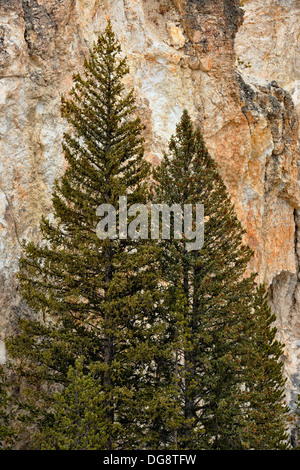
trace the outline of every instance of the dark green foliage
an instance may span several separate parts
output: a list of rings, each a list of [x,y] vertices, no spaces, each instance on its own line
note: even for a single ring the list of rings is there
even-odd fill
[[[250,412],[247,418],[247,431],[248,435],[247,440],[249,447],[261,450],[284,449],[288,448],[288,438],[287,429],[289,409],[285,403],[284,398],[285,380],[283,376],[282,369],[283,365],[281,359],[283,355],[283,345],[276,339],[277,329],[274,324],[276,319],[275,315],[268,304],[268,294],[262,284],[257,289],[254,301],[254,314],[255,328],[251,338],[253,345],[249,354],[249,362],[252,367],[248,367],[249,376],[247,381],[248,387],[248,394],[250,405]]]
[[[171,140],[168,153],[154,175],[157,184],[155,188],[157,200],[169,203],[192,204],[203,203],[205,208],[205,240],[203,248],[199,251],[188,252],[185,248],[185,240],[165,242],[165,253],[164,260],[168,267],[164,272],[169,272],[166,280],[176,300],[179,285],[179,293],[185,297],[185,308],[183,312],[183,321],[177,327],[177,335],[185,338],[178,352],[177,368],[182,394],[183,423],[178,432],[180,444],[184,448],[240,448],[239,430],[242,425],[242,420],[239,388],[242,382],[243,338],[242,329],[247,328],[247,318],[250,314],[249,297],[253,284],[253,278],[242,280],[241,277],[252,254],[249,248],[242,245],[242,229],[218,172],[215,164],[206,149],[199,129],[194,131],[191,120],[185,110],[175,136]],[[171,295],[171,304],[175,303]]]
[[[122,79],[128,72],[126,60],[120,58],[121,50],[109,23],[104,34],[100,36],[84,65],[84,75],[75,75],[71,97],[62,99],[62,113],[74,132],[64,134],[63,147],[68,167],[62,179],[56,183],[53,197],[54,223],[43,217],[41,225],[42,243],[25,243],[19,274],[21,292],[32,310],[41,314],[42,321],[21,320],[19,334],[6,341],[15,383],[20,392],[12,406],[18,405],[18,417],[29,435],[29,449],[225,449],[284,448],[286,408],[282,405],[281,346],[275,339],[274,319],[261,288],[256,293],[254,276],[244,277],[252,252],[242,241],[244,233],[214,162],[206,149],[199,129],[194,129],[188,114],[184,112],[161,166],[154,173],[155,202],[186,204],[204,203],[205,209],[205,240],[202,250],[187,252],[184,240],[159,241],[122,239],[99,239],[95,230],[100,219],[96,214],[98,206],[105,203],[118,208],[119,196],[128,196],[128,205],[149,203],[149,166],[143,158],[142,124],[135,114],[133,91],[126,95]],[[6,433],[7,421],[0,422],[0,440]],[[8,395],[0,390],[5,411]],[[268,407],[273,409],[272,417],[268,417]]]
[[[174,309],[174,338],[182,338],[175,355],[174,365],[181,391],[181,424],[177,431],[178,446],[182,448],[237,449],[256,447],[258,442],[250,439],[246,432],[249,418],[249,387],[253,393],[258,387],[252,377],[259,365],[267,375],[264,380],[265,385],[273,385],[278,392],[270,390],[277,404],[273,416],[281,423],[281,412],[285,410],[280,401],[282,392],[281,366],[278,362],[281,349],[278,342],[271,346],[274,330],[266,331],[269,348],[277,354],[269,358],[269,368],[259,362],[262,351],[259,339],[260,333],[256,326],[261,321],[254,318],[253,304],[258,317],[262,314],[258,309],[260,298],[255,296],[255,275],[245,277],[246,268],[253,252],[242,243],[244,232],[217,169],[205,146],[199,128],[194,129],[188,114],[185,110],[175,135],[170,142],[169,153],[165,155],[161,166],[154,172],[156,201],[171,204],[204,204],[205,220],[204,246],[201,250],[188,252],[185,248],[185,240],[173,240],[164,242],[163,270],[166,283],[169,287],[170,309]],[[271,438],[271,430],[266,447],[283,442],[282,426],[278,432],[272,428],[277,437]],[[256,433],[265,431],[256,421]],[[260,319],[266,323],[274,321],[274,317]],[[176,311],[182,315],[176,321]],[[259,401],[253,402],[253,406],[259,407]],[[276,376],[270,378],[271,368]],[[183,296],[185,301],[177,301]],[[255,362],[250,363],[255,355]]]
[[[14,406],[13,408],[12,403],[9,393],[8,395],[9,385],[8,380],[4,369],[0,366],[0,403],[1,407],[0,420],[0,450],[9,450],[13,444],[15,439],[15,434],[14,430],[12,426],[12,415],[14,411]]]

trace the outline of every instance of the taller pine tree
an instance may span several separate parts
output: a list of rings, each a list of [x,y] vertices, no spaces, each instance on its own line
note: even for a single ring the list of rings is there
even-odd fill
[[[159,298],[159,265],[156,247],[147,240],[114,237],[101,240],[97,234],[97,209],[100,204],[109,204],[118,209],[120,196],[126,196],[129,204],[147,204],[149,166],[143,158],[142,125],[139,118],[135,117],[134,94],[125,92],[123,78],[128,72],[126,60],[120,57],[121,49],[109,22],[104,34],[100,36],[84,65],[84,75],[75,74],[70,98],[62,100],[62,114],[71,126],[72,132],[64,134],[63,149],[69,166],[62,179],[56,183],[53,199],[54,223],[43,217],[41,228],[43,240],[41,244],[27,243],[20,265],[20,284],[22,293],[32,310],[42,313],[46,323],[25,321],[21,325],[21,334],[6,343],[11,357],[21,361],[21,372],[31,384],[41,379],[74,390],[68,380],[68,372],[74,369],[77,358],[83,358],[82,371],[89,373],[89,364],[93,363],[93,380],[98,380],[104,395],[100,419],[106,422],[101,428],[107,432],[105,449],[144,447],[149,440],[145,421],[151,400],[157,401],[157,396],[153,396],[153,384],[155,380],[153,365],[161,355],[159,341],[165,327],[157,313]],[[39,422],[41,428],[54,421],[47,416],[47,423],[42,418]],[[117,210],[116,229],[122,228]]]

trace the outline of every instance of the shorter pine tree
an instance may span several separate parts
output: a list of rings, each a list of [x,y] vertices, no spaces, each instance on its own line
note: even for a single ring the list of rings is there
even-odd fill
[[[87,372],[80,360],[76,360],[75,366],[69,368],[66,379],[68,385],[60,392],[56,392],[53,396],[48,420],[44,419],[43,426],[33,437],[36,447],[42,450],[95,450],[104,448],[109,434],[113,437],[114,433],[110,423],[107,419],[105,408],[105,395],[100,385],[99,379],[97,377],[97,364],[93,364]]]

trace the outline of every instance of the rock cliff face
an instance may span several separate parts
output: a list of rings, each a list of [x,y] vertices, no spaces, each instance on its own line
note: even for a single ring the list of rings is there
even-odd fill
[[[126,85],[135,87],[139,112],[146,125],[146,159],[157,165],[184,107],[202,127],[208,148],[219,164],[221,174],[233,198],[239,216],[247,231],[247,240],[256,253],[249,270],[255,269],[270,288],[270,298],[277,316],[281,339],[286,343],[285,369],[288,377],[287,398],[292,405],[300,384],[300,296],[298,280],[300,253],[300,233],[297,137],[300,106],[299,31],[300,4],[298,0],[247,0],[241,9],[237,0],[68,0],[0,0],[0,195],[0,323],[1,339],[14,328],[17,317],[27,312],[19,297],[15,277],[20,251],[19,239],[37,239],[40,215],[51,212],[51,195],[54,179],[63,173],[65,165],[60,146],[64,124],[59,115],[60,94],[70,90],[73,72],[81,69],[84,55],[105,26],[108,15],[127,55],[131,72]],[[4,359],[4,351],[0,346],[0,361]]]

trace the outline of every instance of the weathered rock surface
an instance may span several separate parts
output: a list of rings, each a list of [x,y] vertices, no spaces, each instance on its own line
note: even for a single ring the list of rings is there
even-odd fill
[[[298,183],[297,150],[298,116],[291,95],[299,106],[298,88],[300,81],[296,60],[299,54],[298,27],[299,1],[285,0],[275,2],[281,15],[274,16],[272,10],[273,1],[245,1],[245,22],[242,27],[243,13],[237,0],[64,0],[0,0],[0,273],[1,339],[14,328],[17,317],[27,312],[19,297],[15,278],[20,252],[20,238],[37,239],[40,215],[51,212],[51,195],[54,179],[64,172],[64,162],[60,146],[64,124],[59,115],[60,95],[71,88],[73,72],[81,68],[84,56],[99,32],[104,29],[108,15],[127,55],[131,71],[126,84],[135,88],[140,115],[146,125],[146,158],[154,164],[158,163],[184,107],[202,127],[209,150],[219,164],[221,173],[234,201],[239,216],[247,231],[247,239],[256,252],[249,269],[258,270],[260,278],[270,286],[271,302],[277,314],[280,336],[286,343],[285,367],[288,378],[288,401],[293,401],[299,388],[300,344],[299,286],[298,281],[300,248],[299,189]],[[235,38],[239,29],[237,44],[239,63],[238,72],[236,65]],[[0,362],[5,357],[0,342]]]

